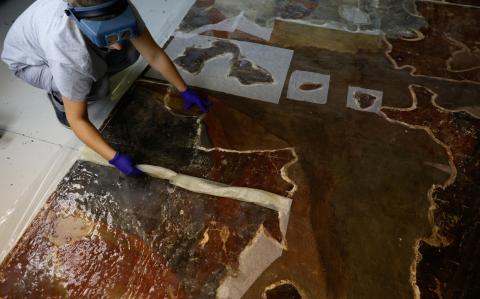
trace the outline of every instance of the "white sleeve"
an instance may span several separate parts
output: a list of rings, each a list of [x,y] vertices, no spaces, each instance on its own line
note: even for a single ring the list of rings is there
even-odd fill
[[[93,82],[93,78],[90,77],[77,71],[74,66],[60,63],[53,61],[49,65],[55,84],[62,96],[65,96],[69,98],[74,101],[84,101],[90,92]]]
[[[50,69],[56,86],[62,95],[78,101],[83,101],[90,92],[93,82],[98,79],[93,65],[92,60],[85,41],[80,31],[72,21],[68,20],[62,23],[62,27],[51,33],[52,35],[49,39],[45,48],[47,63]]]

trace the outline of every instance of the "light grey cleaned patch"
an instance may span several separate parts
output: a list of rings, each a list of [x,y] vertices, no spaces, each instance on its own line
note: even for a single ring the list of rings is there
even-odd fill
[[[232,66],[234,56],[231,52],[219,55],[207,60],[198,73],[192,73],[179,66],[178,70],[188,85],[214,90],[243,97],[264,101],[277,104],[280,98],[293,55],[292,50],[268,46],[254,43],[232,40],[228,40],[199,35],[189,38],[175,37],[166,50],[170,58],[175,61],[179,57],[184,56],[188,48],[204,49],[212,47],[216,41],[224,41],[232,44],[238,48],[240,57],[250,62],[253,70],[260,69],[264,70],[272,76],[274,82],[265,84],[257,83],[245,85],[241,83],[236,77],[229,76]],[[163,79],[160,74],[154,71],[149,71],[146,75],[147,77]]]
[[[293,100],[310,102],[318,104],[325,104],[327,103],[330,80],[330,75],[326,75],[322,74],[297,70],[292,73],[289,84],[287,98]]]
[[[237,30],[244,32],[262,39],[268,41],[270,40],[272,34],[273,28],[263,27],[245,17],[243,12],[238,15],[234,17],[226,19],[214,24],[208,24],[200,27],[194,30],[189,32],[177,31],[175,34],[176,37],[190,38],[212,30],[229,32],[233,32]]]
[[[342,18],[356,25],[367,25],[371,24],[371,21],[369,15],[358,8],[350,5],[342,5],[339,9],[339,13]]]
[[[383,96],[383,92],[381,91],[362,88],[358,87],[354,87],[350,86],[348,90],[347,107],[356,110],[366,112],[379,113],[382,106]]]

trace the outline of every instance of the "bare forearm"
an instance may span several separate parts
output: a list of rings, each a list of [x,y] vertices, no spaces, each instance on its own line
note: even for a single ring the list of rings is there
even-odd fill
[[[161,53],[157,55],[156,60],[152,61],[151,66],[162,74],[165,79],[173,85],[181,92],[185,91],[187,88],[187,86],[173,63],[169,57],[162,51]]]
[[[100,133],[93,125],[88,119],[76,119],[78,120],[69,121],[73,130],[79,139],[92,149],[99,154],[108,161],[112,159],[115,156],[116,152],[104,139]]]
[[[162,74],[164,78],[177,88],[181,92],[187,90],[187,86],[182,78],[178,72],[175,66],[171,60],[166,54],[164,50],[155,42],[148,30],[146,30],[138,37],[132,38],[131,41],[135,47],[146,60],[150,65],[151,67]]]

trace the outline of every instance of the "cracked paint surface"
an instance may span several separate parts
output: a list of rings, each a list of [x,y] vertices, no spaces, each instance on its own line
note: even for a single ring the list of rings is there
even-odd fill
[[[210,1],[197,1],[180,28],[186,31],[233,17],[243,10],[246,17],[260,25],[273,27],[271,40],[262,44],[295,50],[289,73],[299,70],[331,75],[328,100],[324,105],[287,100],[285,87],[278,105],[224,93],[207,92],[213,104],[210,112],[199,119],[196,111],[183,112],[181,99],[173,89],[156,81],[141,80],[103,130],[103,134],[117,148],[134,155],[135,160],[174,169],[182,173],[234,185],[263,189],[294,199],[286,239],[282,240],[277,214],[273,211],[224,198],[212,198],[172,188],[162,182],[130,181],[119,176],[115,178],[82,176],[82,186],[94,189],[96,196],[78,196],[75,182],[62,182],[70,196],[52,199],[50,207],[58,208],[62,213],[52,215],[47,208],[11,255],[11,263],[2,266],[8,272],[0,272],[0,290],[29,288],[14,277],[38,277],[32,290],[60,294],[77,291],[75,283],[91,285],[105,276],[118,277],[118,283],[104,278],[101,289],[90,289],[114,297],[120,294],[175,298],[214,298],[222,279],[239,267],[239,257],[262,230],[274,241],[285,241],[288,249],[259,275],[243,295],[245,299],[285,296],[308,298],[479,298],[479,224],[480,206],[479,105],[480,85],[469,77],[477,71],[478,63],[474,31],[474,8],[456,5],[470,0],[453,0],[448,3],[413,1],[293,1]],[[377,114],[348,109],[345,105],[349,85],[383,92],[383,109]],[[403,53],[411,66],[422,66],[423,76],[412,76],[411,69],[398,67],[387,58],[400,48],[394,45],[409,45]],[[211,31],[204,34],[250,42],[259,42],[258,37],[238,32]],[[382,37],[363,33],[371,29],[381,29],[393,46],[382,43]],[[110,259],[122,255],[126,257],[112,269],[101,269]],[[333,21],[339,30],[311,26],[306,23],[325,24]],[[84,256],[101,259],[95,265],[82,263]],[[94,173],[113,171],[96,165],[78,164],[95,168]],[[366,107],[373,99],[360,96],[359,104]],[[274,20],[275,16],[303,21],[296,23]],[[133,271],[141,267],[149,270],[147,278]],[[103,180],[101,190],[95,189],[95,180]],[[15,270],[16,261],[30,266]],[[28,251],[28,244],[38,245],[38,251]],[[133,278],[131,282],[122,276],[123,271]],[[163,201],[151,200],[160,193]],[[128,188],[142,190],[131,195]],[[102,202],[117,202],[105,208]],[[151,215],[162,215],[163,222]]]
[[[122,295],[146,298],[214,298],[221,281],[237,269],[240,255],[261,229],[277,242],[284,242],[279,226],[278,212],[235,200],[192,193],[172,186],[167,182],[147,177],[136,179],[126,178],[114,169],[86,162],[77,162],[59,186],[43,210],[1,267],[0,296],[29,297],[65,296],[76,298],[84,296],[113,298]],[[171,114],[152,93],[138,87],[137,91],[127,97],[103,130],[106,137],[119,148],[137,153],[135,158],[146,162],[172,166],[192,175],[242,187],[258,187],[272,192],[287,195],[293,186],[282,178],[282,168],[294,159],[291,150],[240,153],[197,149],[194,145],[197,136],[198,118]],[[156,142],[151,138],[152,134],[166,134]],[[123,126],[126,113],[132,121],[128,126]],[[139,139],[125,138],[140,132]],[[173,155],[161,154],[166,149]],[[26,282],[21,277],[30,277]]]
[[[99,166],[85,162],[77,162],[58,188],[44,212],[40,215],[2,268],[3,280],[0,286],[0,294],[4,296],[45,298],[49,296],[88,297],[115,297],[119,294],[145,298],[162,298],[171,294],[176,298],[210,298],[215,296],[219,281],[226,273],[227,267],[236,268],[239,254],[255,235],[261,224],[270,230],[273,224],[272,235],[276,235],[275,222],[268,219],[277,217],[273,211],[227,199],[218,199],[173,188],[168,183],[150,178],[129,180],[119,175],[115,169]],[[82,229],[79,234],[75,230],[79,225]],[[206,232],[209,237],[206,242],[203,237]]]

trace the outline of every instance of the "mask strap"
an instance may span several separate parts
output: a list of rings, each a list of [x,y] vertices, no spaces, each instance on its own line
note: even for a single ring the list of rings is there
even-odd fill
[[[109,2],[94,6],[88,7],[69,7],[69,11],[74,14],[77,19],[92,18],[105,16],[110,15],[118,15],[122,13],[128,6],[128,2],[125,0],[114,0]]]

